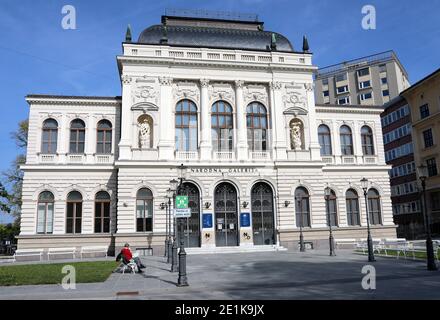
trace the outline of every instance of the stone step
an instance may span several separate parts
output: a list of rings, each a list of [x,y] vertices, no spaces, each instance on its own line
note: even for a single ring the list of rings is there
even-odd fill
[[[235,253],[258,252],[264,252],[285,251],[288,249],[281,246],[273,245],[261,245],[257,246],[251,245],[249,246],[242,246],[220,247],[209,247],[189,248],[185,248],[185,250],[188,255],[197,254],[206,254],[227,253]]]

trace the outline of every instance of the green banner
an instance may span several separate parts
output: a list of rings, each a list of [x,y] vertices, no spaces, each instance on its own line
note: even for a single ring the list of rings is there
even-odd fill
[[[180,209],[184,209],[188,208],[188,196],[176,196],[176,208]]]

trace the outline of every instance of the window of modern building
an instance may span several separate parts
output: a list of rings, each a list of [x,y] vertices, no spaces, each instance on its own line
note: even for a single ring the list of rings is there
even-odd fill
[[[338,82],[339,82],[347,80],[347,73],[343,73],[343,74],[336,75],[335,79],[337,83]]]
[[[335,193],[332,189],[330,192],[330,196],[325,198],[326,203],[327,217],[327,225],[328,227],[331,223],[331,226],[336,226],[338,225],[337,220],[337,198]]]
[[[361,94],[359,95],[360,99],[360,101],[362,101],[372,99],[372,92],[368,92],[368,93]]]
[[[310,221],[310,214],[309,195],[308,190],[303,187],[298,187],[295,191],[295,202],[296,222],[296,226],[299,227],[309,227],[311,226]]]
[[[371,81],[369,80],[365,81],[363,81],[359,82],[359,89],[361,89],[370,88],[371,86]]]
[[[394,159],[408,155],[412,153],[413,153],[413,146],[411,142],[406,144],[405,144],[387,151],[385,152],[385,156],[386,162],[390,161]]]
[[[37,221],[37,234],[53,234],[53,228],[54,206],[54,196],[50,191],[45,191],[40,193],[38,198]]]
[[[383,78],[381,78],[381,84],[387,84],[387,78],[385,77]]]
[[[57,150],[57,142],[58,128],[58,124],[56,120],[52,119],[48,119],[43,122],[42,137],[42,143],[41,152],[44,154],[55,154]]]
[[[349,91],[348,88],[348,86],[346,85],[338,87],[337,88],[337,92],[338,94],[345,93]]]
[[[423,137],[425,148],[428,148],[433,146],[434,144],[432,130],[431,128],[424,131],[423,132]]]
[[[348,126],[344,125],[340,127],[340,135],[341,151],[342,155],[353,155],[354,152],[353,147],[352,133],[351,129]]]
[[[325,90],[324,92],[323,90],[323,96],[325,97],[329,97],[329,90]]]
[[[385,96],[389,96],[389,91],[387,88],[386,90],[382,90],[382,94],[385,98]]]
[[[112,125],[110,121],[106,120],[102,120],[98,122],[97,129],[97,148],[96,152],[99,154],[111,154],[112,150]]]
[[[378,225],[381,224],[381,208],[380,197],[379,193],[376,189],[370,188],[367,194],[368,200],[368,208],[369,214],[370,224],[374,225]]]
[[[223,101],[219,101],[214,103],[212,107],[211,116],[212,142],[213,150],[218,151],[222,151],[231,152],[233,148],[233,115],[232,108],[227,102]]]
[[[101,191],[96,194],[95,199],[95,212],[94,233],[110,233],[110,203],[111,205],[110,195],[105,191]]]
[[[345,105],[350,103],[350,101],[349,96],[346,96],[338,99],[338,104],[341,105]]]
[[[409,123],[408,123],[389,132],[383,135],[384,139],[384,143],[386,144],[403,137],[411,134],[412,130],[412,125]]]
[[[431,210],[434,211],[440,211],[440,192],[433,192],[431,193],[430,194],[431,206]]]
[[[66,233],[71,234],[77,234],[81,233],[82,223],[82,194],[77,191],[73,191],[68,194],[67,199],[67,205],[66,228]]]
[[[359,200],[357,192],[353,189],[350,189],[346,191],[346,201],[347,219],[347,223],[349,226],[353,226],[360,225],[359,201]]]
[[[324,78],[323,80],[322,78],[322,85],[328,85],[328,78]]]
[[[436,160],[435,158],[431,158],[426,160],[428,172],[428,176],[430,177],[432,176],[436,176],[438,173],[437,169]]]
[[[427,104],[423,104],[425,105],[420,106],[420,118],[422,119],[428,117],[430,114],[429,109],[429,105]]]
[[[321,156],[327,156],[332,155],[331,135],[329,127],[327,125],[321,124],[318,128],[318,136],[321,149]]]
[[[136,203],[136,232],[144,232],[153,231],[152,227],[153,223],[153,195],[150,189],[146,188],[142,188],[137,192]]]
[[[188,100],[182,100],[176,104],[175,127],[176,131],[175,135],[176,149],[178,151],[196,151],[198,147],[198,130],[197,107],[192,101]]]
[[[268,125],[267,116],[267,112],[266,108],[262,104],[257,102],[253,102],[247,106],[247,134],[248,146],[249,150],[254,151],[265,151],[268,149],[267,140],[267,133]]]
[[[386,64],[380,64],[379,67],[379,72],[386,72],[387,71],[386,66]]]
[[[361,138],[363,154],[366,155],[374,155],[374,141],[372,129],[368,126],[363,126],[361,129]]]
[[[84,153],[85,143],[85,124],[82,120],[78,119],[71,121],[70,130],[70,153],[77,154],[79,154]]]
[[[357,71],[359,77],[365,76],[370,74],[368,66],[367,68],[364,68]]]

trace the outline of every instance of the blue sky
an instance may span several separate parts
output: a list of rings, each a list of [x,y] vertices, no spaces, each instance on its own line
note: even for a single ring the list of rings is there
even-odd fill
[[[307,34],[311,50],[314,54],[314,64],[321,67],[347,60],[391,49],[395,51],[409,74],[412,84],[439,67],[440,45],[439,1],[418,0],[417,2],[409,0],[393,1],[389,0],[373,1],[341,0],[337,1],[237,0],[157,1],[135,0],[126,1],[82,0],[2,0],[0,4],[0,27],[1,33],[0,54],[1,68],[3,75],[0,79],[2,114],[0,121],[0,151],[0,171],[6,170],[17,153],[15,146],[9,135],[19,121],[28,117],[28,107],[23,97],[31,93],[75,95],[121,95],[115,56],[120,54],[127,24],[131,24],[135,40],[143,29],[153,24],[158,24],[165,8],[188,8],[256,13],[265,24],[265,30],[277,31],[288,37],[296,49],[301,49],[303,35]],[[377,30],[365,30],[361,28],[362,7],[369,4],[375,6],[377,15]],[[76,8],[77,30],[65,30],[60,26],[63,16],[61,12],[63,5],[72,5]],[[0,223],[7,219],[0,213]]]

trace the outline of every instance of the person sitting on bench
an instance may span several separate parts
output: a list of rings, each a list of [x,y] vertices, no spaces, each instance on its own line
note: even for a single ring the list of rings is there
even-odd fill
[[[120,254],[125,264],[133,260],[136,264],[140,273],[144,272],[140,269],[143,269],[147,267],[144,265],[143,264],[138,256],[133,256],[132,251],[131,253],[130,247],[128,243],[126,243],[122,249]]]

